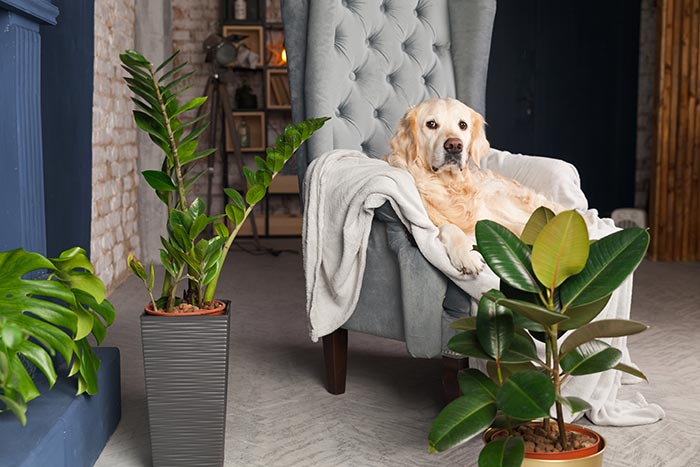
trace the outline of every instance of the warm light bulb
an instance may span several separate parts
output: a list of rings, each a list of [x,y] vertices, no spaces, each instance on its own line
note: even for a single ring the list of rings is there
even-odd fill
[[[281,53],[281,59],[283,64],[286,64],[287,62],[287,56],[286,49],[283,49]]]

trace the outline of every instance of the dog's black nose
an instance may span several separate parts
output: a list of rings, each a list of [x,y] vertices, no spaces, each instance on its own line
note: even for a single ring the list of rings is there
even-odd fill
[[[461,153],[463,148],[462,141],[458,138],[449,138],[444,142],[443,146],[446,152],[453,154],[457,153]]]

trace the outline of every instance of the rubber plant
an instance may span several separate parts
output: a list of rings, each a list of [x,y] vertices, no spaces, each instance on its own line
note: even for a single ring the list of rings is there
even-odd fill
[[[208,170],[196,171],[194,163],[215,154],[215,149],[197,151],[200,137],[207,128],[204,114],[189,120],[183,119],[185,112],[198,109],[206,103],[206,97],[196,97],[181,105],[177,98],[189,87],[182,85],[194,72],[181,73],[187,64],[172,65],[178,51],[157,67],[136,51],[128,50],[119,56],[123,67],[130,76],[124,78],[133,95],[132,100],[136,106],[133,115],[137,126],[148,134],[151,140],[162,149],[164,155],[161,170],[149,170],[142,172],[145,180],[154,190],[168,211],[167,236],[161,238],[160,259],[166,273],[159,299],[153,295],[154,285],[153,264],[147,271],[141,262],[131,254],[128,259],[129,267],[144,283],[149,293],[153,309],[170,312],[182,304],[204,309],[212,303],[223,264],[238,232],[256,204],[263,199],[270,184],[299,146],[324,124],[328,118],[312,118],[286,128],[276,141],[276,145],[266,149],[266,157],[255,157],[256,169],[244,168],[247,189],[244,196],[236,190],[228,188],[224,190],[227,200],[223,214],[207,217],[205,204],[199,197],[190,202],[188,198],[190,187]],[[178,297],[178,288],[183,281],[187,281],[182,297]],[[213,224],[213,233],[209,239],[204,237],[205,230]],[[230,220],[231,230],[224,223]]]
[[[27,403],[40,395],[35,383],[27,370],[27,365],[34,365],[45,377],[52,388],[58,377],[53,357],[57,352],[70,367],[69,376],[77,375],[77,395],[97,393],[97,373],[100,363],[90,345],[89,336],[93,336],[99,346],[105,336],[107,327],[114,323],[115,309],[105,297],[105,286],[95,274],[83,248],[74,248],[62,252],[58,258],[46,258],[40,254],[18,249],[0,253],[0,410],[12,410],[22,425],[26,425]]]
[[[585,400],[561,395],[562,383],[571,377],[613,370],[618,370],[646,379],[641,371],[621,363],[622,353],[600,339],[631,335],[646,330],[648,326],[635,321],[616,319],[594,320],[606,306],[612,294],[636,268],[644,257],[649,241],[648,231],[640,228],[626,228],[595,241],[590,240],[584,218],[574,210],[555,215],[542,206],[532,214],[520,238],[503,226],[488,220],[479,221],[476,226],[477,248],[490,268],[501,280],[500,290],[491,290],[481,297],[476,316],[456,320],[451,326],[461,331],[448,342],[449,349],[469,357],[486,361],[487,375],[476,369],[462,370],[458,377],[462,396],[449,403],[434,420],[429,435],[430,452],[447,450],[476,436],[491,427],[506,427],[508,437],[487,443],[479,455],[479,467],[521,466],[524,456],[524,441],[514,433],[514,426],[542,418],[542,428],[548,429],[550,423],[556,423],[562,448],[568,450],[563,410],[565,405],[573,414],[591,408]],[[538,356],[534,338],[545,343],[545,357]]]

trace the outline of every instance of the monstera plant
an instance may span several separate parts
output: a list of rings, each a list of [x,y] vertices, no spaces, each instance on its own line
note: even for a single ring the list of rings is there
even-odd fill
[[[69,376],[77,375],[77,395],[84,393],[93,394],[97,392],[97,374],[100,364],[88,340],[91,334],[99,345],[106,335],[106,329],[115,319],[114,307],[105,298],[105,286],[95,274],[83,248],[65,250],[58,258],[47,258],[39,254],[19,249],[0,253],[0,409],[13,411],[22,424],[26,424],[27,403],[40,395],[35,383],[26,368],[33,366],[45,376],[51,388],[58,378],[54,358],[57,352],[70,367]]]
[[[562,383],[572,377],[610,370],[623,371],[645,379],[641,371],[621,363],[622,353],[601,339],[631,335],[648,329],[643,323],[619,319],[594,320],[606,306],[612,294],[636,268],[644,257],[649,241],[649,234],[642,228],[630,228],[618,231],[596,241],[591,241],[583,217],[575,211],[565,211],[556,216],[546,208],[540,208],[533,213],[520,238],[501,225],[488,220],[478,221],[476,228],[477,248],[490,268],[501,280],[500,290],[491,290],[482,296],[476,316],[457,320],[452,326],[462,331],[453,337],[448,345],[451,350],[472,358],[486,361],[487,375],[476,369],[463,370],[459,375],[460,389],[464,395],[447,405],[434,421],[429,437],[431,451],[442,451],[463,443],[489,428],[502,428],[501,432],[485,438],[487,442],[479,457],[479,467],[520,466],[524,458],[550,458],[549,453],[525,453],[526,440],[537,437],[550,439],[551,448],[542,446],[543,451],[562,451],[557,456],[572,457],[599,456],[602,466],[602,452],[600,446],[594,446],[597,434],[573,437],[571,433],[580,431],[576,426],[564,424],[564,407],[575,413],[591,408],[587,401],[562,395]],[[544,356],[537,353],[535,339],[544,343]]]

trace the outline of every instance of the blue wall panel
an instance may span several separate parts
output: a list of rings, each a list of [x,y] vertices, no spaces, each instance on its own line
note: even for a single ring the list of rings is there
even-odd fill
[[[94,46],[94,0],[53,0],[61,13],[56,26],[42,28],[42,51],[41,58],[42,80],[42,111],[47,249],[49,256],[57,256],[62,250],[79,245],[89,251],[91,218],[92,112]]]

